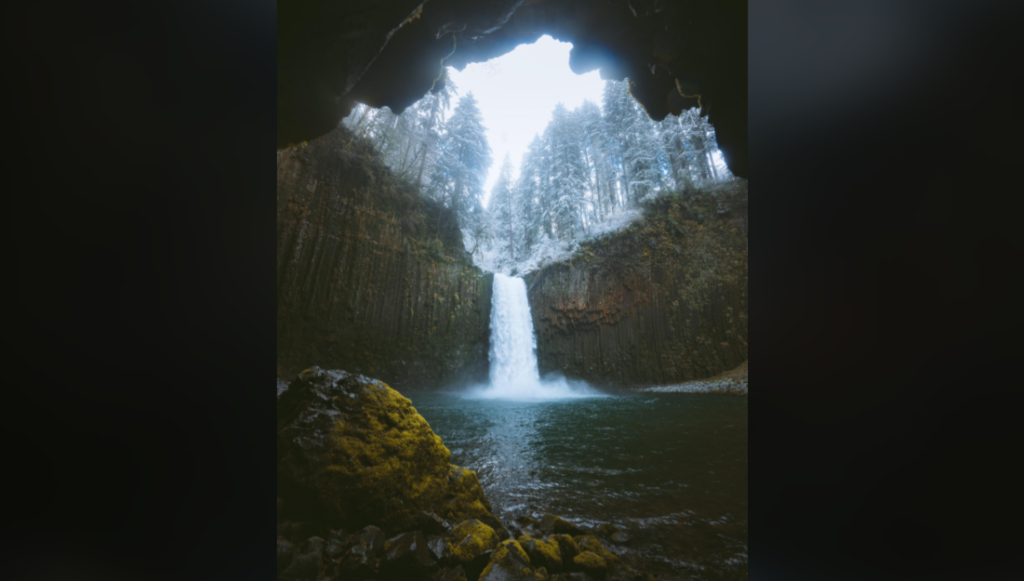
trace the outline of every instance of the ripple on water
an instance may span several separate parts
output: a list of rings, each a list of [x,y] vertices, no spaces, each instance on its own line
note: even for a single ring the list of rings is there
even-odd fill
[[[628,547],[610,547],[630,563],[643,566],[662,579],[746,579],[747,507],[747,399],[713,395],[667,394],[655,398],[636,396],[550,401],[537,403],[467,399],[451,394],[411,394],[412,402],[452,451],[452,462],[476,470],[497,514],[503,518],[554,513],[586,527],[613,524],[629,531],[633,539]]]

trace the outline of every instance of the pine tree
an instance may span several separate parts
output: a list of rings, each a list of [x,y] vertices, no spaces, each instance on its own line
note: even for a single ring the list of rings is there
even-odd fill
[[[516,236],[518,232],[520,216],[518,215],[513,194],[512,167],[510,156],[506,153],[499,175],[492,190],[489,206],[492,213],[496,231],[495,235],[501,246],[503,253],[508,254],[510,260],[514,262],[516,258],[515,245]]]
[[[550,210],[551,215],[557,225],[559,239],[574,241],[583,235],[583,211],[587,182],[585,166],[579,140],[579,131],[576,121],[560,102],[554,109],[549,127],[550,133],[549,138],[552,174],[550,194],[551,201]]]
[[[432,172],[431,193],[448,207],[455,211],[465,226],[482,210],[483,185],[492,162],[491,149],[487,140],[480,112],[471,92],[461,99],[446,123],[439,149],[440,154]]]

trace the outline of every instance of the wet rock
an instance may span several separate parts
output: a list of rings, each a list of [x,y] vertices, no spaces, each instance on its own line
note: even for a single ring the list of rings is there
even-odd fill
[[[421,579],[427,576],[426,572],[435,566],[436,560],[429,549],[427,541],[421,531],[415,531],[401,534],[387,541],[385,547],[385,555],[381,565],[381,572],[383,576],[393,579]]]
[[[458,566],[440,569],[433,574],[432,581],[468,581],[466,574],[462,566]]]
[[[277,545],[277,572],[279,573],[285,569],[289,565],[290,565],[295,552],[295,546],[283,537],[278,536]]]
[[[607,578],[608,564],[606,560],[597,554],[590,551],[585,551],[577,555],[573,560],[573,564],[574,568],[599,581]]]
[[[619,544],[624,544],[628,543],[631,539],[629,534],[621,531],[613,533],[610,538],[614,543]]]
[[[452,533],[454,541],[454,557],[467,568],[467,576],[469,573],[467,564],[476,557],[486,551],[492,550],[499,544],[499,538],[491,527],[475,519],[469,519],[456,526]]]
[[[597,533],[606,538],[610,538],[613,534],[619,531],[618,527],[611,524],[605,524],[599,525]]]
[[[537,528],[546,534],[556,534],[583,535],[587,533],[578,527],[578,526],[555,515],[545,514],[537,526]]]
[[[349,545],[349,538],[352,536],[343,529],[339,529],[331,532],[328,537],[324,546],[323,554],[329,559],[334,560],[342,557],[346,551]]]
[[[499,540],[503,541],[511,538],[511,534],[501,522],[496,518],[492,516],[485,516],[479,519],[492,528],[498,536]]]
[[[338,571],[343,578],[362,579],[369,578],[377,573],[378,563],[383,553],[385,542],[383,531],[377,527],[371,525],[356,533],[350,541],[350,546],[338,563]]]
[[[440,536],[433,536],[428,539],[428,548],[436,560],[442,564],[446,564],[454,557],[454,548],[447,538]]]
[[[589,535],[574,537],[574,539],[577,543],[581,552],[591,552],[596,554],[609,563],[615,563],[619,561],[619,557],[607,549],[600,543],[596,537]]]
[[[559,547],[562,560],[564,564],[571,562],[573,558],[581,552],[577,542],[571,536],[564,534],[557,534],[555,535],[550,535],[545,539],[548,541],[553,541],[557,543]]]
[[[526,552],[529,557],[530,563],[537,567],[544,567],[551,572],[558,572],[562,567],[562,558],[560,548],[558,542],[554,540],[542,540],[536,539],[528,535],[524,535],[518,538],[519,544]]]
[[[322,569],[321,552],[325,541],[319,537],[312,537],[305,542],[293,557],[290,564],[278,575],[283,579],[291,581],[314,581],[320,574]]]
[[[517,541],[508,540],[502,542],[498,548],[494,550],[489,563],[480,575],[480,581],[509,581],[513,580],[532,581],[547,581],[549,576],[545,569],[532,566],[527,554]]]
[[[424,511],[458,520],[493,516],[475,473],[449,464],[450,452],[406,398],[380,381],[342,371],[328,371],[315,367],[305,370],[278,399],[278,488],[287,500],[303,499],[305,512],[352,530],[372,523],[387,530],[411,530]]]

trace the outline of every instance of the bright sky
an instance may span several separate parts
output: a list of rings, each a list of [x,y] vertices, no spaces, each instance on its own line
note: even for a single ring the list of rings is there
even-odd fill
[[[546,35],[531,45],[521,45],[508,54],[484,63],[469,64],[462,72],[451,69],[450,74],[458,90],[459,97],[472,92],[480,108],[494,160],[485,187],[485,207],[507,151],[510,155],[513,166],[513,176],[517,175],[521,159],[534,135],[542,133],[549,121],[555,105],[560,101],[571,111],[588,99],[600,106],[604,84],[597,70],[580,76],[572,73],[568,64],[572,44],[559,42]]]

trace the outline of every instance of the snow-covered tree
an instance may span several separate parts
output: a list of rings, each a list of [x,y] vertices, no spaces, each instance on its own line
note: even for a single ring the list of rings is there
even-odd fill
[[[492,191],[489,203],[489,210],[491,210],[495,232],[495,237],[501,246],[503,253],[507,254],[511,262],[516,260],[516,237],[520,229],[520,223],[521,217],[517,211],[513,189],[512,166],[510,156],[506,153],[499,174]]]
[[[430,193],[455,211],[464,225],[468,224],[471,217],[480,212],[485,179],[492,163],[491,149],[487,140],[480,112],[472,93],[467,93],[460,101],[445,124],[439,147],[440,154],[432,172]]]

